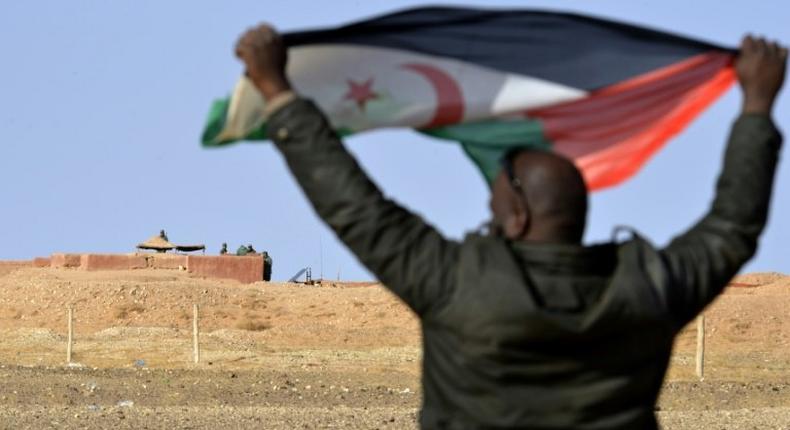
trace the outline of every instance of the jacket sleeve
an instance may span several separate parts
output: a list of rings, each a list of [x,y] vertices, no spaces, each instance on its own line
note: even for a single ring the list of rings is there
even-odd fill
[[[347,151],[318,108],[310,101],[296,98],[272,114],[268,123],[268,134],[284,156],[288,166],[318,214],[371,272],[418,314],[422,314],[443,297],[453,285],[459,244],[445,239],[437,230],[412,213],[385,197]]]
[[[718,179],[715,198],[708,213],[688,231],[675,238],[661,253],[669,275],[669,308],[680,327],[692,319],[719,294],[735,274],[755,253],[759,236],[766,223],[775,170],[782,138],[768,115],[746,114],[737,119],[732,128],[724,159],[723,169]]]

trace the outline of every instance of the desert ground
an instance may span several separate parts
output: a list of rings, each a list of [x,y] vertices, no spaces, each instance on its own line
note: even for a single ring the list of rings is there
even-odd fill
[[[415,429],[420,399],[420,335],[418,322],[405,306],[378,284],[326,282],[319,286],[262,282],[251,284],[193,278],[180,270],[147,270],[88,272],[75,269],[36,268],[6,261],[0,267],[0,428],[160,429],[245,428],[289,429],[306,428]],[[656,413],[665,429],[790,429],[790,277],[778,274],[741,275],[706,312],[706,367],[703,381],[694,375],[695,325],[688,326],[679,337]],[[195,365],[192,353],[192,304],[199,304],[201,358]],[[66,364],[67,306],[74,308],[73,364]]]

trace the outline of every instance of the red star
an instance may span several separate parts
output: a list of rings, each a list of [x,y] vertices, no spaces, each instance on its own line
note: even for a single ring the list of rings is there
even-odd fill
[[[364,111],[366,103],[371,100],[377,99],[379,95],[372,91],[373,78],[371,78],[361,83],[356,82],[350,79],[347,81],[349,85],[349,89],[343,98],[346,100],[351,100],[355,101],[360,109]]]

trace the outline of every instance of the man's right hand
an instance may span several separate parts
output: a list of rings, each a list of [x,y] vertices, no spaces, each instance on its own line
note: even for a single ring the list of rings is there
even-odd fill
[[[768,42],[761,38],[757,38],[747,35],[742,42],[739,55],[736,61],[735,67],[738,78],[744,94],[743,113],[751,113],[770,114],[775,98],[783,84],[788,54],[788,49],[774,42]]]
[[[245,65],[247,75],[266,99],[271,100],[279,94],[291,89],[285,73],[285,68],[287,60],[287,54],[286,49],[280,36],[272,26],[262,24],[248,30],[242,35],[237,43],[235,50],[237,56]]]

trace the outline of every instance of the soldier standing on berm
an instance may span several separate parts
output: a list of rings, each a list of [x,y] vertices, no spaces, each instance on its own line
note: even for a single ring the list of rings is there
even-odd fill
[[[370,270],[420,317],[423,331],[423,402],[420,420],[422,428],[655,429],[657,425],[653,410],[668,364],[673,341],[679,330],[713,300],[755,251],[758,238],[765,225],[781,137],[770,116],[774,100],[783,82],[787,49],[760,39],[744,38],[736,67],[744,96],[743,111],[733,125],[711,209],[697,224],[674,239],[666,248],[657,248],[636,234],[626,242],[581,246],[587,207],[586,187],[579,172],[570,161],[549,152],[522,151],[509,154],[492,188],[493,235],[470,234],[461,242],[448,240],[420,218],[383,196],[346,150],[317,107],[294,94],[285,75],[286,51],[279,36],[270,26],[260,26],[245,33],[237,43],[236,54],[245,64],[247,74],[267,101],[268,131],[319,215]]]

